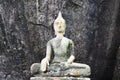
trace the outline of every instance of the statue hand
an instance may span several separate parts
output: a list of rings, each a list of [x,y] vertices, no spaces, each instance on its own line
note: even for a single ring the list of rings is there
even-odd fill
[[[68,58],[67,63],[71,64],[73,62],[75,58],[72,54],[69,59]]]
[[[47,58],[43,58],[45,59],[42,59],[41,64],[41,68],[40,66],[41,70],[42,71],[44,71],[42,72],[46,71],[46,69],[49,64],[49,62]]]

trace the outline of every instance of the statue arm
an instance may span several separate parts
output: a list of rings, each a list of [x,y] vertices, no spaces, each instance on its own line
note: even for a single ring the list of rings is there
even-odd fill
[[[51,47],[50,40],[47,44],[46,55],[47,60],[50,61],[51,55],[51,50],[52,52]]]
[[[69,50],[70,56],[67,62],[70,63],[72,63],[73,62],[75,58],[74,53],[74,44],[72,40],[70,42]]]
[[[40,66],[41,70],[42,71],[44,71],[42,72],[46,71],[47,67],[49,64],[49,63],[51,56],[51,46],[49,41],[47,44],[46,56],[43,60],[42,58],[41,64],[41,68]]]

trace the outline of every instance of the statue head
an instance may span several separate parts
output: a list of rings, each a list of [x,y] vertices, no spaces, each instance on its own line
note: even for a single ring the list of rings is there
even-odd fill
[[[62,16],[61,12],[60,11],[57,18],[54,22],[54,26],[55,34],[58,35],[56,34],[60,34],[64,35],[65,34],[66,24],[66,23]]]

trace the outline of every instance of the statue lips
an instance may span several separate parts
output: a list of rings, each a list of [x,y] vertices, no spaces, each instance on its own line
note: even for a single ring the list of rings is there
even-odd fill
[[[65,31],[60,30],[62,31],[58,31],[58,33],[63,33]]]

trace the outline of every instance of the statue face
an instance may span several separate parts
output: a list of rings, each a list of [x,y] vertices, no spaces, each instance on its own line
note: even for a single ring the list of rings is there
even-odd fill
[[[65,26],[63,22],[61,21],[56,21],[54,24],[54,29],[56,33],[64,34],[65,32],[66,27]]]
[[[54,28],[56,36],[58,34],[63,34],[64,36],[65,33],[66,25],[65,21],[62,16],[61,12],[59,12],[59,14],[57,18],[54,22]]]

